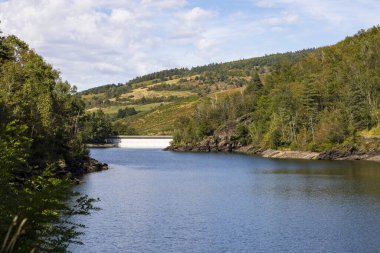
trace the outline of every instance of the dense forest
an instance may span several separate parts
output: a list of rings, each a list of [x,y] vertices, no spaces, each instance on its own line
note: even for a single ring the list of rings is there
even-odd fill
[[[91,125],[89,117],[84,114],[85,110],[84,104],[76,95],[76,88],[61,80],[59,72],[55,70],[21,40],[14,36],[0,37],[0,193],[1,197],[0,206],[0,238],[5,240],[0,252],[29,252],[33,249],[39,252],[65,252],[68,245],[76,241],[81,225],[73,223],[70,219],[72,215],[81,214],[86,214],[93,208],[92,204],[94,200],[85,196],[81,196],[71,190],[73,184],[72,175],[80,174],[84,161],[89,159],[84,143],[86,129]],[[77,164],[78,166],[66,166],[69,164]],[[69,206],[68,200],[73,201]]]
[[[365,133],[374,136],[380,136],[380,27],[375,27],[366,31],[362,30],[354,36],[350,37],[335,45],[321,48],[314,50],[293,61],[284,58],[274,64],[267,76],[256,72],[248,83],[243,92],[227,96],[222,99],[206,99],[198,105],[191,116],[181,118],[177,123],[177,129],[175,133],[175,143],[181,145],[196,145],[206,141],[216,142],[225,141],[240,146],[249,145],[258,149],[267,148],[323,151],[339,146],[347,146],[356,148],[362,146]],[[371,149],[379,149],[379,141],[375,141],[374,146],[364,148]]]

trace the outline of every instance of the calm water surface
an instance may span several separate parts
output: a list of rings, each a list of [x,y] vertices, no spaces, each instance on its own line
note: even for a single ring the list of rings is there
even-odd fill
[[[332,162],[289,160],[277,160],[230,154],[202,154],[166,152],[156,149],[92,149],[91,153],[93,157],[110,165],[111,170],[87,175],[77,190],[93,197],[99,197],[102,201],[96,204],[103,209],[85,217],[81,217],[76,220],[87,226],[82,237],[83,245],[73,245],[70,251],[77,252],[335,252],[380,252],[380,164],[365,162]]]

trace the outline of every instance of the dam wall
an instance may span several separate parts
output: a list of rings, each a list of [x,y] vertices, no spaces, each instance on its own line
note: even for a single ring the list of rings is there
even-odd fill
[[[115,136],[108,139],[106,143],[111,143],[123,148],[165,148],[169,146],[171,141],[173,140],[172,136]]]

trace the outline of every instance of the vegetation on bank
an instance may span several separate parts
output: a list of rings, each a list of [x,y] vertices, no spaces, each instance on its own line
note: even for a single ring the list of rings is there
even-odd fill
[[[92,204],[94,200],[85,196],[81,196],[71,190],[73,182],[70,178],[70,173],[63,171],[62,164],[69,164],[88,159],[88,153],[84,145],[86,117],[84,104],[76,95],[76,89],[60,79],[59,72],[55,70],[21,40],[14,36],[0,37],[0,197],[0,238],[6,238],[6,234],[14,216],[18,216],[20,220],[27,218],[27,222],[23,226],[24,234],[19,234],[17,244],[13,247],[14,252],[30,252],[33,248],[38,252],[65,252],[69,244],[77,242],[78,229],[82,225],[73,223],[71,219],[72,215],[86,214],[93,208]],[[76,173],[76,167],[72,167],[71,172]]]
[[[347,146],[367,149],[380,150],[380,140],[373,136],[375,141],[368,146],[361,133],[376,133],[380,125],[380,73],[379,69],[380,61],[380,27],[375,27],[366,31],[362,30],[358,33],[333,46],[320,48],[306,54],[294,61],[284,59],[274,64],[266,75],[255,72],[243,92],[227,96],[221,99],[206,99],[198,105],[193,114],[178,120],[175,135],[175,143],[181,145],[196,145],[207,139],[222,140],[241,145],[250,145],[258,149],[266,148],[322,151],[341,146]]]

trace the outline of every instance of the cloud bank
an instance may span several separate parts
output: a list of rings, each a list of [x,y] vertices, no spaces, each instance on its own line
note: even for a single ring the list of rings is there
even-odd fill
[[[80,90],[108,83],[125,82],[131,78],[151,72],[174,67],[188,67],[210,63],[251,57],[271,53],[324,45],[333,43],[362,28],[366,28],[380,23],[380,2],[372,0],[345,1],[341,0],[322,0],[318,1],[294,0],[191,1],[181,0],[4,0],[0,0],[0,12],[1,28],[5,34],[15,34],[25,41],[55,67],[61,70],[64,79],[78,86]]]

